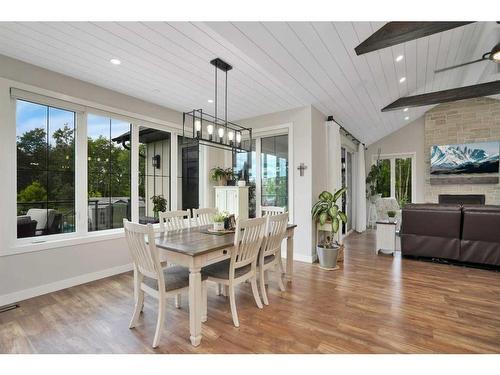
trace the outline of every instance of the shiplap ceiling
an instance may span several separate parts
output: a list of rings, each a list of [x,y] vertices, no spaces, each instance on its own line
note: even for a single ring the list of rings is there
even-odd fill
[[[228,116],[231,121],[311,104],[327,115],[333,115],[337,121],[363,142],[369,144],[402,127],[423,114],[429,107],[381,113],[379,109],[401,97],[500,79],[493,62],[483,62],[437,74],[433,70],[478,58],[500,40],[500,26],[493,22],[479,22],[357,57],[353,48],[382,26],[385,22],[193,22],[118,22],[18,23],[0,22],[0,53],[36,65],[148,101],[181,111],[203,108],[213,113],[213,105],[207,102],[214,97],[214,71],[209,61],[218,56],[234,66],[228,78],[229,99]],[[123,63],[117,67],[108,62],[113,58],[119,58]],[[394,61],[399,54],[405,56],[401,62]],[[400,77],[406,77],[406,81],[399,83]]]

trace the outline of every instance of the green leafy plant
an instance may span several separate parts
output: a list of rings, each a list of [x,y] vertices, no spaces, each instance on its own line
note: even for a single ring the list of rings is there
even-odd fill
[[[165,212],[167,208],[167,199],[162,196],[164,195],[155,195],[151,197],[151,199],[153,203],[153,211],[155,215],[155,217],[157,217],[159,212]]]
[[[233,180],[234,178],[234,173],[232,169],[233,168],[227,168],[225,169],[221,167],[215,167],[210,170],[210,179],[214,182],[225,182],[229,180]]]
[[[378,193],[377,189],[377,185],[379,177],[381,174],[382,165],[381,165],[378,160],[377,163],[372,165],[370,170],[366,178],[367,190],[367,198],[369,198],[377,194]]]
[[[339,198],[344,195],[347,189],[343,188],[337,191],[333,194],[327,191],[323,191],[319,196],[319,201],[315,203],[312,209],[312,215],[313,219],[323,225],[327,222],[331,222],[332,230],[333,233],[337,233],[339,229],[341,222],[347,222],[347,215],[341,211],[339,207],[336,203]]]
[[[214,215],[213,220],[215,222],[224,222],[227,216],[227,214],[219,212],[218,213]]]
[[[394,218],[396,215],[396,211],[390,210],[391,211],[387,211],[387,214],[389,218]]]

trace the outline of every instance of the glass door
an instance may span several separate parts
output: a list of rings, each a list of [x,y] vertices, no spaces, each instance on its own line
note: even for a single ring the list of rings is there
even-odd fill
[[[285,208],[285,211],[288,211],[288,135],[270,136],[261,139],[261,206],[275,206]]]

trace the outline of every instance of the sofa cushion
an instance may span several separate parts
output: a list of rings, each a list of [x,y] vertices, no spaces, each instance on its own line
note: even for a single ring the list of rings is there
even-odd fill
[[[462,215],[461,206],[457,205],[420,204],[419,204],[409,204],[403,209],[402,216],[402,234],[411,234],[427,236],[431,236],[460,239],[461,223],[461,217]]]

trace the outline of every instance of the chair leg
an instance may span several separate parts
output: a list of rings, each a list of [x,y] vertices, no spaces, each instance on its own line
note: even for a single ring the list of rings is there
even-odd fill
[[[134,309],[133,315],[129,324],[129,328],[131,329],[135,327],[138,321],[139,317],[144,305],[144,293],[142,290],[138,290],[136,295],[136,299]]]
[[[217,289],[216,294],[217,296],[221,296],[222,294],[222,284],[218,283],[217,284]]]
[[[259,271],[260,280],[259,281],[261,292],[263,302],[265,305],[269,305],[269,303],[266,290],[265,279],[264,272],[261,268]]]
[[[234,287],[235,286],[231,285],[229,287],[229,297],[231,310],[233,322],[235,327],[239,327],[239,322],[236,308],[235,297],[235,292]]]
[[[181,308],[181,295],[180,293],[175,296],[175,306],[177,309]]]
[[[152,347],[154,348],[158,347],[163,327],[165,314],[165,310],[166,300],[164,295],[160,294],[159,296],[158,305],[158,316],[155,334]]]
[[[222,296],[227,297],[229,296],[229,289],[228,285],[226,285],[222,284]]]
[[[276,273],[278,277],[278,283],[280,291],[284,292],[285,291],[285,287],[283,283],[282,276],[282,269],[280,263],[277,263],[274,269],[276,272],[276,268],[278,268],[278,269]]]
[[[207,283],[206,281],[202,281],[202,316],[201,320],[202,322],[206,322],[207,320]]]
[[[254,298],[258,308],[262,309],[263,307],[260,297],[258,293],[257,282],[256,276],[254,276],[251,280],[251,285]]]

